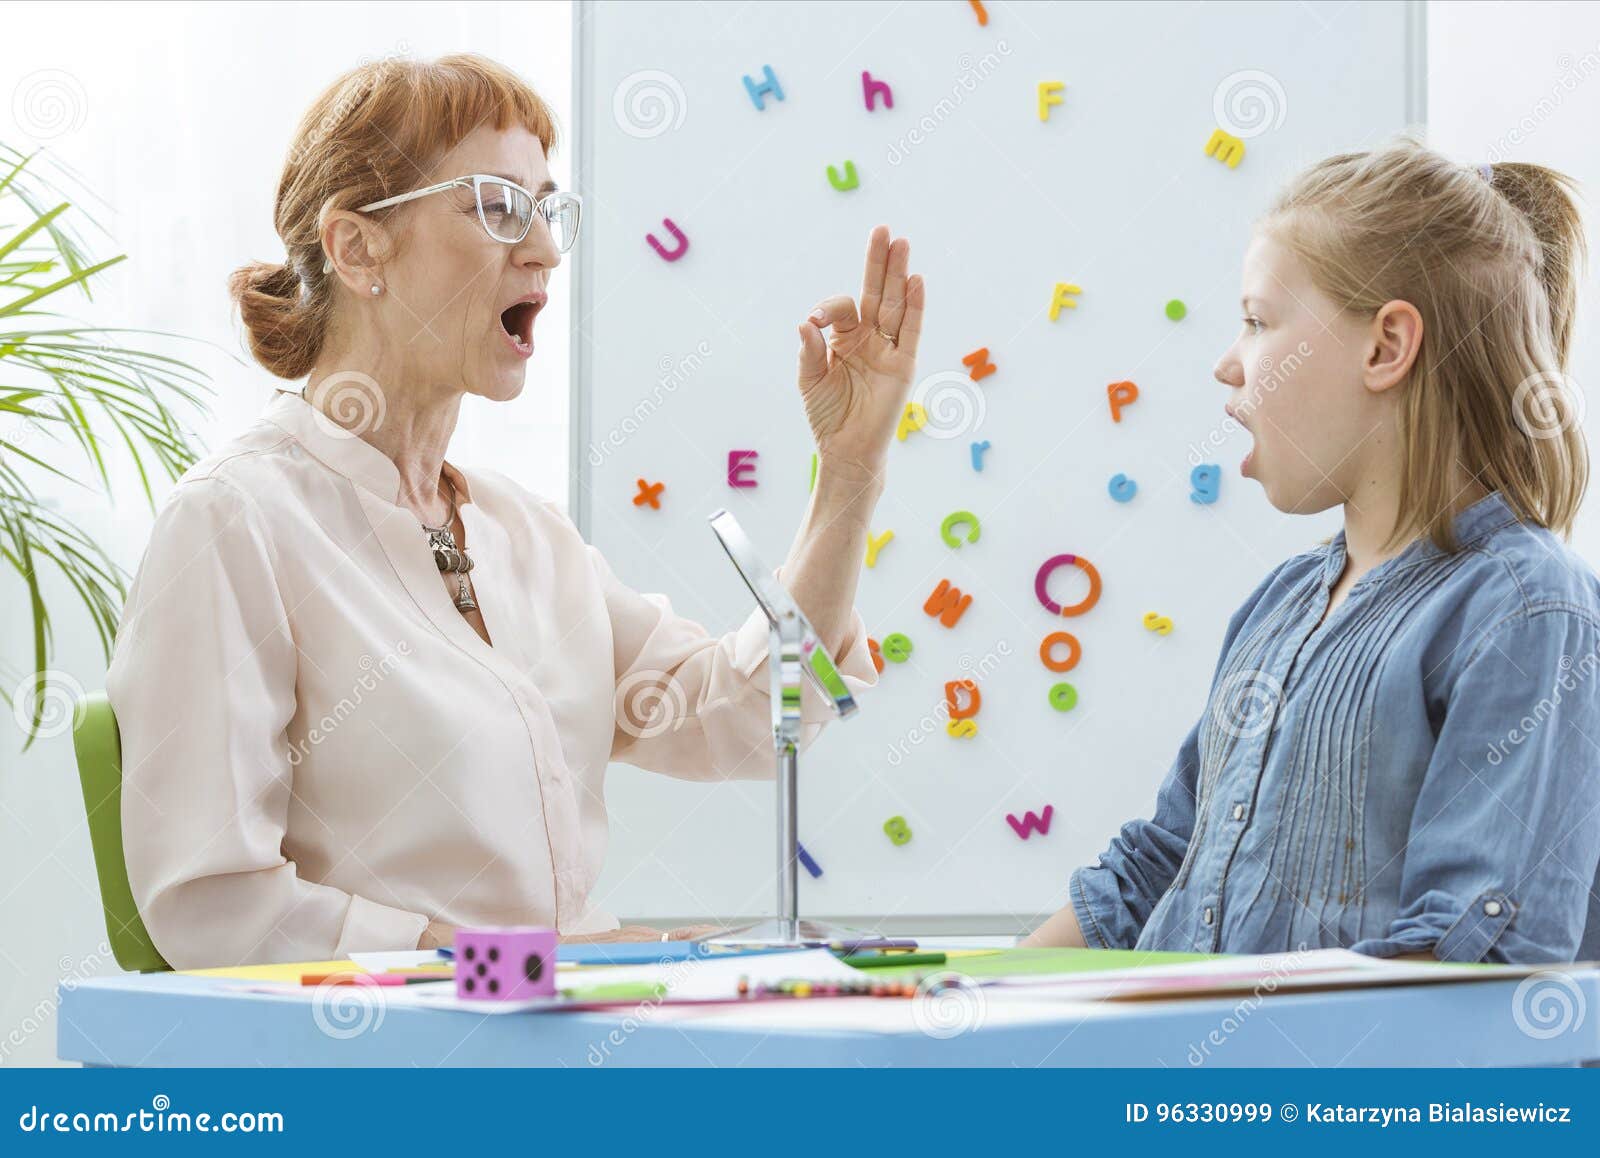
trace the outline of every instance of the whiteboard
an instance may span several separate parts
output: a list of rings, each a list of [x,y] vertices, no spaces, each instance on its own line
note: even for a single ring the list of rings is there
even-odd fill
[[[863,243],[878,222],[909,238],[930,299],[917,375],[947,393],[929,426],[896,443],[873,530],[896,534],[860,581],[857,603],[872,636],[908,635],[912,656],[887,667],[853,719],[833,724],[800,761],[800,836],[823,876],[801,875],[802,914],[826,917],[968,914],[1024,928],[1063,903],[1069,871],[1094,859],[1125,820],[1147,814],[1180,742],[1201,712],[1228,616],[1275,563],[1334,532],[1339,516],[1283,517],[1236,470],[1249,436],[1222,429],[1225,394],[1210,369],[1237,332],[1239,267],[1252,221],[1293,171],[1333,152],[1374,145],[1423,120],[1420,4],[987,4],[985,26],[968,3],[595,3],[578,8],[575,162],[587,217],[575,267],[572,512],[621,578],[719,632],[738,626],[751,601],[705,522],[718,506],[733,510],[771,566],[781,563],[807,503],[812,445],[794,383],[795,326],[823,296],[859,292]],[[772,911],[774,790],[766,781],[705,786],[614,765],[606,779],[612,843],[594,903],[626,917],[738,918]],[[1091,559],[1104,583],[1098,604],[1072,620],[1051,615],[1034,596],[1039,565],[1059,553]],[[941,710],[946,682],[967,677],[983,694],[976,737],[951,739]],[[975,596],[955,627],[945,628],[922,609],[940,578]],[[1080,640],[1082,661],[1065,675],[1045,670],[1038,645],[1058,629]],[[946,547],[940,522],[960,509],[982,520],[978,542]],[[1246,146],[1236,168],[1205,154],[1222,117]],[[1191,501],[1190,470],[1200,460],[1221,466],[1217,501]],[[756,450],[755,488],[729,487],[728,451]],[[1022,840],[1006,819],[1049,804],[1051,827]],[[1106,387],[1132,380],[1140,396],[1112,422]],[[1048,588],[1063,604],[1083,597],[1086,580],[1066,570]],[[893,104],[866,109],[862,72],[891,85]],[[667,217],[690,241],[680,260],[664,261],[645,236],[673,248]],[[782,91],[758,109],[742,78],[759,86],[769,65]],[[996,371],[974,383],[962,358],[985,346]],[[664,483],[659,510],[634,504],[638,479]],[[1057,283],[1081,286],[1076,306],[1048,316]],[[1107,482],[1120,472],[1138,485],[1131,502],[1114,501]],[[1057,711],[1049,690],[1063,680],[1076,688],[1077,706]],[[859,185],[839,192],[826,174],[853,161]],[[882,826],[902,816],[913,838],[896,845]],[[1040,120],[1040,83],[1064,85]],[[1145,628],[1150,611],[1172,620],[1168,635]],[[991,443],[975,471],[970,443]]]

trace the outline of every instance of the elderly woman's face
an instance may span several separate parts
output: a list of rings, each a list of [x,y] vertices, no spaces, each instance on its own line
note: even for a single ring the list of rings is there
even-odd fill
[[[545,221],[537,212],[523,241],[512,245],[492,238],[481,223],[474,192],[461,187],[423,198],[411,205],[398,255],[385,269],[389,340],[404,340],[394,354],[429,382],[455,384],[465,391],[498,400],[514,399],[523,389],[527,360],[533,351],[535,319],[543,304],[549,274],[562,260]],[[499,131],[483,126],[467,136],[431,173],[419,176],[418,187],[475,173],[506,177],[540,197],[552,186],[543,148],[537,137],[520,127]]]

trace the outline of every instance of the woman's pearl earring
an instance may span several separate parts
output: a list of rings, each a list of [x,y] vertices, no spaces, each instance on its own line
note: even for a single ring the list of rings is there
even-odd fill
[[[372,296],[377,297],[383,292],[381,285],[374,283],[371,287],[370,291]]]

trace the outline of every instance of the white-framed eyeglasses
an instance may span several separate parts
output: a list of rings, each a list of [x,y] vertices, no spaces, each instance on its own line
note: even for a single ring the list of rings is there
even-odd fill
[[[473,174],[442,182],[358,207],[357,212],[367,212],[385,208],[451,189],[469,187],[473,190],[480,222],[492,239],[507,244],[517,244],[525,238],[536,215],[545,219],[558,252],[566,253],[576,241],[581,221],[582,203],[579,194],[563,191],[553,191],[540,198],[521,186],[502,177],[484,174]]]

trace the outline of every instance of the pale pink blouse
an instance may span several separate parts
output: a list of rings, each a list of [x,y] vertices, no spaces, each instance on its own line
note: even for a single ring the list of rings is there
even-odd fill
[[[617,927],[589,902],[608,844],[603,782],[610,759],[693,780],[772,775],[766,619],[758,612],[720,639],[674,613],[667,599],[625,587],[558,508],[493,471],[444,468],[456,485],[476,596],[493,647],[457,612],[415,515],[398,504],[400,474],[384,452],[336,427],[296,393],[279,392],[249,430],[187,471],[163,505],[125,608],[106,685],[122,732],[124,852],[133,895],[157,948],[174,967],[337,958],[352,951],[413,948],[431,918],[455,925],[548,924],[573,934]],[[838,665],[855,693],[877,682],[859,613]],[[820,695],[805,688],[806,742],[828,716]]]

